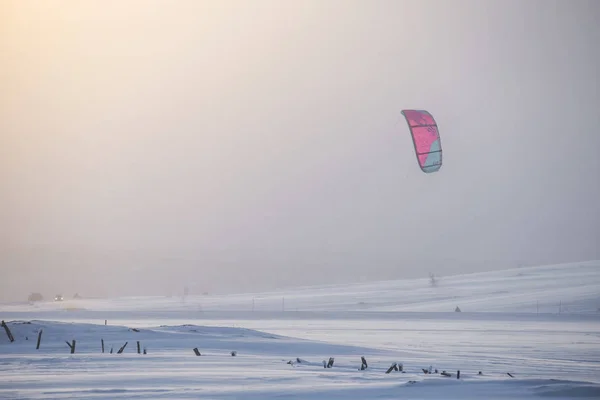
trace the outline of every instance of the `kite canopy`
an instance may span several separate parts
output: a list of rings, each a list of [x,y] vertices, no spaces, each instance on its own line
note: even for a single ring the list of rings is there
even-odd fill
[[[422,110],[402,110],[402,113],[406,119],[410,130],[418,162],[422,171],[426,173],[430,173],[438,171],[442,165],[442,153],[440,137],[437,125],[433,117],[428,111]]]

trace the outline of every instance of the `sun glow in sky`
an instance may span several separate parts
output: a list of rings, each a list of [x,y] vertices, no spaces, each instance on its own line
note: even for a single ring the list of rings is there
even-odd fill
[[[430,271],[441,274],[600,258],[599,156],[600,96],[600,8],[596,1],[518,0],[395,1],[313,0],[200,1],[188,0],[59,1],[0,0],[0,299],[24,299],[30,291],[77,292],[91,295],[156,294],[178,291],[186,284],[197,292],[247,290],[307,284],[424,276]],[[418,168],[408,131],[400,113],[402,108],[423,108],[433,113],[440,127],[445,164],[438,174],[425,175]]]

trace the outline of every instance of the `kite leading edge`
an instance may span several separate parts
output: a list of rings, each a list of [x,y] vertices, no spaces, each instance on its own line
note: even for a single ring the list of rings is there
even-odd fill
[[[428,111],[422,110],[402,110],[402,113],[407,121],[411,134],[418,162],[422,171],[426,173],[430,173],[438,171],[442,165],[442,153],[440,137],[437,124],[432,116]]]

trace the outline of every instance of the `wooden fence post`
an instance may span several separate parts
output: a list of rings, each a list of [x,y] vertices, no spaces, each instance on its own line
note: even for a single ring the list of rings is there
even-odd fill
[[[39,334],[38,332],[38,337],[37,342],[36,349],[37,351],[40,347],[41,341],[43,330],[40,329]]]
[[[6,321],[2,320],[1,325],[4,328],[7,335],[10,341],[10,342],[14,342],[14,338],[8,326],[5,322]]]

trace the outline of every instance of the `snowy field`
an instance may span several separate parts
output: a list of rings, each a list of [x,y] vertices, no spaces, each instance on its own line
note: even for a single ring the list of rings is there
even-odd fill
[[[14,343],[0,328],[0,398],[5,399],[368,399],[600,399],[600,262],[582,263],[443,277],[433,287],[428,279],[395,281],[301,288],[275,292],[225,296],[147,297],[108,299],[67,299],[62,302],[0,304],[0,315],[12,332]],[[394,363],[402,363],[403,371],[385,372]],[[367,359],[368,367],[361,371],[361,355]],[[322,367],[331,356],[335,359],[331,368]],[[36,350],[38,331],[42,330],[40,350]],[[75,353],[70,355],[70,341],[76,340]],[[439,373],[443,371],[453,374],[449,378]],[[127,342],[122,354],[116,353]],[[138,341],[142,354],[136,353]],[[431,367],[433,374],[422,372]],[[196,347],[202,355],[193,354]]]

